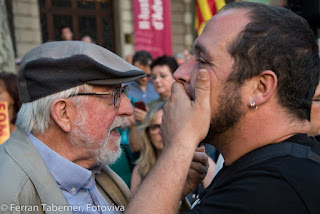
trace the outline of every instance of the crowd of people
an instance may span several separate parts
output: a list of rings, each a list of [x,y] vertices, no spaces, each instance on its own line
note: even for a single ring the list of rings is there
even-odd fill
[[[5,213],[52,213],[54,207],[58,207],[61,213],[186,213],[319,213],[320,169],[320,70],[319,49],[315,36],[305,20],[287,9],[257,3],[239,2],[228,4],[208,21],[201,35],[195,40],[193,53],[186,51],[173,57],[165,55],[155,58],[145,50],[136,51],[127,61],[93,42],[91,36],[85,35],[81,41],[72,41],[72,28],[65,26],[60,30],[62,41],[44,43],[27,53],[20,63],[17,75],[0,72],[0,102],[8,103],[11,137],[0,146],[0,210]]]

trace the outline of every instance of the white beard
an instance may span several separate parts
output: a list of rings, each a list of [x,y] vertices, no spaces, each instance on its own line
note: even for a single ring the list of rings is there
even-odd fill
[[[104,165],[110,165],[114,163],[121,155],[122,151],[120,147],[121,137],[116,141],[111,143],[115,143],[117,147],[118,147],[116,151],[112,151],[107,148],[108,143],[110,135],[112,129],[121,125],[123,121],[123,117],[116,117],[113,122],[110,126],[107,134],[107,138],[103,141],[98,143],[98,149],[91,149],[96,143],[97,141],[95,136],[91,136],[90,134],[86,133],[86,130],[83,125],[85,123],[86,113],[83,109],[76,120],[75,127],[70,131],[69,136],[69,141],[74,147],[79,148],[84,148],[88,150],[89,156],[94,156],[96,160],[97,165],[101,166]]]
[[[117,147],[118,147],[117,151],[113,151],[106,149],[106,147],[108,143],[108,137],[107,139],[97,151],[96,149],[96,156],[97,163],[99,166],[106,165],[110,165],[116,162],[116,161],[121,155],[122,151],[120,147],[121,138],[118,139],[116,143]]]

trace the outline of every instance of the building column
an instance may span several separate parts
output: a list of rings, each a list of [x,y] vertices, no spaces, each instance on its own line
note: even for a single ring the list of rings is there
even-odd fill
[[[16,72],[14,56],[13,48],[10,33],[8,22],[6,6],[5,0],[0,0],[0,72],[4,72],[3,71],[15,73]]]
[[[119,0],[115,1],[115,26],[119,29],[116,29],[117,53],[120,56],[124,58],[129,55],[134,53],[134,29],[132,0]]]
[[[13,21],[14,23],[16,46],[17,52],[16,54],[18,58],[22,59],[25,54],[32,49],[38,46],[42,43],[39,9],[38,0],[12,0],[12,4],[14,17]]]

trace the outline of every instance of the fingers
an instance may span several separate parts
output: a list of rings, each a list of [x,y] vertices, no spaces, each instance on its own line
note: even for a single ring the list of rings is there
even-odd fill
[[[171,97],[164,107],[164,114],[162,118],[162,124],[161,129],[164,145],[174,144],[176,146],[181,143],[194,151],[199,143],[206,137],[209,129],[211,116],[210,101],[210,85],[208,72],[202,69],[197,76],[194,87],[194,99],[189,96],[193,91],[191,85],[188,83],[183,83],[177,82],[173,83],[171,90]],[[183,143],[187,141],[188,143]]]
[[[136,125],[136,121],[134,115],[132,115],[128,117],[129,123],[130,121],[130,125]]]
[[[144,119],[146,115],[146,111],[142,110],[138,108],[134,107],[134,116],[137,121],[141,121],[141,123]]]
[[[183,84],[182,84],[178,82],[174,82],[171,88],[171,95],[170,99],[173,99],[177,97],[178,96],[182,98],[187,98],[189,99],[187,94],[184,88]]]
[[[206,153],[202,152],[195,152],[193,158],[192,162],[198,162],[202,164],[203,165],[208,166],[208,155]],[[196,149],[204,149],[200,147],[198,148]]]
[[[208,156],[205,153],[201,152],[195,152],[190,168],[191,169],[202,175],[203,174],[205,175],[209,166],[208,160]]]
[[[202,152],[195,152],[194,155],[193,160],[190,166],[188,173],[186,185],[184,191],[184,195],[186,195],[197,185],[206,177],[208,169],[209,164],[208,163],[208,157],[204,152],[204,148],[202,147],[196,149]]]
[[[133,108],[135,113],[144,113],[147,112],[143,110],[135,107]]]
[[[198,180],[202,180],[204,179],[206,175],[208,170],[208,166],[202,165],[201,163],[197,162],[192,162],[188,173],[189,177],[195,176],[197,179]]]
[[[196,148],[196,152],[203,152],[204,154],[205,150],[205,147],[203,146],[198,147]]]
[[[200,69],[197,76],[195,90],[195,102],[204,107],[209,107],[210,105],[210,86],[209,75],[208,71],[204,69]]]

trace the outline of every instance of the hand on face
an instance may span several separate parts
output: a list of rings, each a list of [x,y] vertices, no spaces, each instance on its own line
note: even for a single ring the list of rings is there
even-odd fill
[[[196,186],[202,182],[202,181],[206,176],[208,169],[209,166],[208,161],[208,156],[206,155],[204,147],[203,146],[197,148],[195,153],[194,154],[192,162],[189,170],[188,173],[187,179],[184,187],[183,194],[184,197],[190,193]]]
[[[195,96],[193,100],[190,99],[185,90],[182,84],[177,82],[173,84],[171,97],[164,107],[164,111],[163,122],[161,126],[161,130],[165,147],[167,146],[177,146],[185,144],[184,146],[192,146],[194,150],[200,142],[206,137],[209,129],[211,116],[210,101],[210,84],[208,71],[204,70],[199,70],[196,81],[195,90]]]

